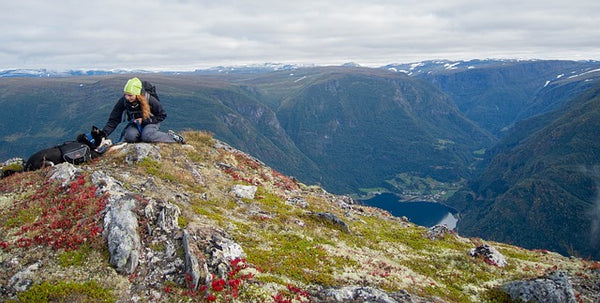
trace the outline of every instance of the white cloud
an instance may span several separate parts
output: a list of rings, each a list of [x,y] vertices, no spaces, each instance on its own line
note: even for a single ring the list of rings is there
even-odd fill
[[[267,62],[337,64],[350,61],[366,64],[380,64],[415,61],[437,58],[460,59],[499,57],[505,58],[578,59],[600,59],[600,25],[595,14],[600,8],[596,0],[550,1],[490,1],[444,0],[422,1],[343,1],[339,0],[325,1],[202,1],[134,0],[125,2],[112,0],[87,2],[64,0],[47,1],[41,0],[1,1],[0,13],[0,69],[17,68],[149,68],[192,69],[209,66]]]

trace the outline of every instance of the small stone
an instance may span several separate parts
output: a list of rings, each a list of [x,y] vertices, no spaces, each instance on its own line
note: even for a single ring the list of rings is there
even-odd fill
[[[235,185],[232,187],[232,191],[238,198],[254,199],[257,188],[256,186]]]

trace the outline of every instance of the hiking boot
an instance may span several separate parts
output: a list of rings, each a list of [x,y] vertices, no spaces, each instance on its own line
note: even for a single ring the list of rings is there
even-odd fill
[[[182,144],[186,144],[185,138],[171,130],[168,130],[168,132],[172,137],[175,141],[176,142]]]

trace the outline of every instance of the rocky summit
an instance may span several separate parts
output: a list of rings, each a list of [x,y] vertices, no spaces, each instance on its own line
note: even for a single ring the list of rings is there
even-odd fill
[[[193,301],[242,302],[508,302],[515,300],[542,302],[598,302],[600,298],[600,263],[540,250],[529,250],[501,243],[463,237],[442,225],[427,229],[379,209],[356,204],[348,197],[330,194],[318,186],[303,184],[274,170],[255,158],[215,139],[208,132],[185,132],[188,144],[130,144],[115,146],[102,157],[82,165],[62,164],[32,172],[16,173],[0,180],[0,299],[10,302],[189,302]]]

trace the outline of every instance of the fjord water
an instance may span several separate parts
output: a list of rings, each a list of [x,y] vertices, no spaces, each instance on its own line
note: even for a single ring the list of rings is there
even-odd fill
[[[400,202],[399,198],[395,194],[389,193],[381,193],[383,194],[378,194],[374,197],[366,200],[361,200],[360,203],[366,205],[380,208],[388,211],[393,215],[397,217],[405,216],[412,222],[419,225],[429,227],[439,224],[446,224],[449,228],[454,229],[458,220],[454,215],[456,212],[455,210],[439,203],[422,201]]]

